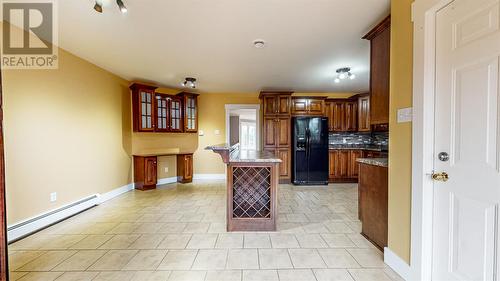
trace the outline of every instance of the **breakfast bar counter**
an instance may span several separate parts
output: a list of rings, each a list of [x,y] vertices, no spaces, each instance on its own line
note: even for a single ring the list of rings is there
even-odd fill
[[[238,144],[231,146],[226,144],[207,146],[205,149],[210,150],[221,155],[223,161],[227,166],[227,231],[276,231],[277,199],[278,183],[279,175],[278,166],[281,160],[276,158],[274,154],[265,151],[245,150],[241,150]]]

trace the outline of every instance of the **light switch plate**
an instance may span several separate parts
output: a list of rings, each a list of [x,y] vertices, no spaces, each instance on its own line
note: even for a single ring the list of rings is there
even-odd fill
[[[204,136],[204,131],[203,130],[199,130],[198,132],[199,136]]]
[[[398,109],[397,114],[397,122],[400,123],[412,122],[412,108],[410,107],[408,108],[406,108]]]
[[[57,201],[57,192],[54,192],[50,194],[50,202],[54,202]]]
[[[220,130],[215,130],[214,133],[216,135],[220,135]]]

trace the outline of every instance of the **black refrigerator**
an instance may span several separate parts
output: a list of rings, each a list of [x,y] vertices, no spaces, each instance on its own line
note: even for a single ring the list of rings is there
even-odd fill
[[[329,166],[328,151],[328,119],[323,117],[294,117],[292,120],[292,136],[293,140],[292,155],[293,166],[292,173],[292,183],[299,185],[324,185],[328,184],[328,170]]]

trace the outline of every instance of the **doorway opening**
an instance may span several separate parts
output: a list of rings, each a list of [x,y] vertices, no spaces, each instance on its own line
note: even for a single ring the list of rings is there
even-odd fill
[[[228,104],[226,107],[226,142],[231,145],[240,144],[240,149],[247,150],[260,150],[260,145],[259,140],[260,134],[259,130],[260,124],[260,105],[244,105]]]

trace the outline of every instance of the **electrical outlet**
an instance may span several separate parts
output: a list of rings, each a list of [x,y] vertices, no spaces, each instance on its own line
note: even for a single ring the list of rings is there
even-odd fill
[[[50,194],[50,202],[54,202],[57,201],[57,192],[54,192]]]
[[[164,170],[165,173],[168,173],[169,170],[168,167],[165,167]]]

